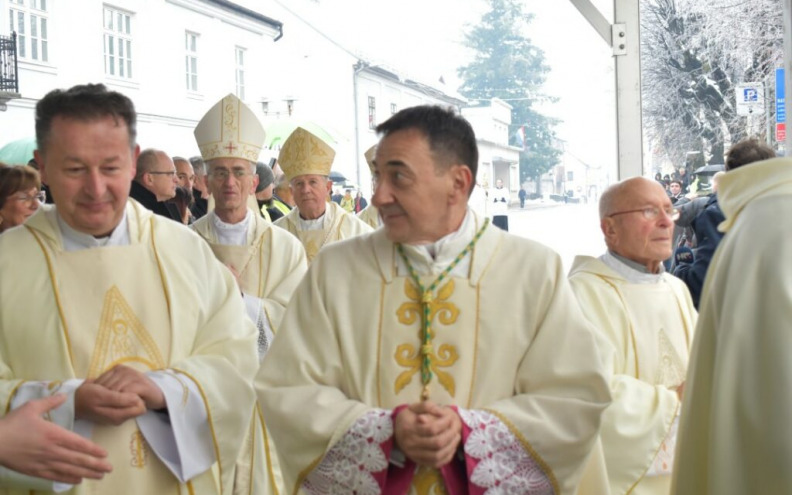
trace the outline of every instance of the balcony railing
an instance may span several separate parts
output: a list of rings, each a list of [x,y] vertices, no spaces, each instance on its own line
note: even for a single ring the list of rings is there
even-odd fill
[[[0,35],[0,92],[10,92],[19,93],[18,80],[17,47],[17,36],[14,31],[10,36],[6,36]]]

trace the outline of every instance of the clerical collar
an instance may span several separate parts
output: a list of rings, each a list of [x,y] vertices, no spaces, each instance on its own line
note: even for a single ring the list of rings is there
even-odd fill
[[[246,209],[246,214],[243,220],[234,224],[224,222],[218,216],[215,211],[211,211],[210,218],[215,229],[219,243],[225,245],[245,245],[247,242],[247,235],[252,217],[252,213],[250,209]]]
[[[93,248],[107,247],[112,246],[125,246],[130,244],[130,237],[128,227],[127,216],[126,211],[121,220],[109,236],[97,238],[89,234],[77,231],[67,224],[57,212],[57,208],[53,208],[63,240],[63,248],[67,252]]]
[[[645,266],[608,250],[606,253],[599,258],[604,264],[621,275],[627,280],[632,283],[645,284],[654,283],[658,283],[662,280],[662,276],[665,271],[664,266],[660,264],[659,274],[650,273]]]
[[[414,245],[404,244],[404,252],[410,259],[417,271],[422,274],[435,274],[439,273],[452,263],[456,257],[476,235],[476,224],[474,216],[468,207],[462,223],[457,230],[432,243]],[[457,275],[467,274],[470,264],[470,256],[466,256],[452,271],[452,274]],[[402,264],[398,268],[400,274],[406,273],[406,267]]]
[[[327,208],[322,215],[316,219],[303,219],[298,213],[297,217],[299,222],[299,226],[300,230],[308,231],[309,230],[324,230],[324,220],[327,216]]]

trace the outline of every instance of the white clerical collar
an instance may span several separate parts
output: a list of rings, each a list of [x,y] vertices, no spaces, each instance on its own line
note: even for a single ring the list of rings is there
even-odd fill
[[[640,284],[645,284],[658,283],[662,280],[662,276],[665,271],[664,266],[660,264],[659,274],[649,273],[645,266],[611,252],[612,251],[608,251],[599,258],[604,264],[624,277],[628,282]]]
[[[89,234],[77,231],[67,224],[57,212],[54,208],[57,221],[63,240],[63,248],[67,252],[93,248],[116,246],[125,246],[130,244],[130,237],[128,227],[127,216],[126,211],[121,220],[109,236],[97,238]]]
[[[315,230],[324,230],[324,221],[327,216],[327,212],[330,206],[328,206],[325,211],[321,216],[316,219],[304,219],[300,216],[298,211],[297,217],[299,222],[299,229],[304,231]]]
[[[217,239],[219,244],[228,245],[243,245],[247,244],[247,235],[252,218],[252,213],[250,209],[247,209],[245,218],[241,221],[235,224],[227,223],[221,220],[213,210],[210,214],[210,218],[217,234]]]
[[[438,274],[453,262],[459,254],[476,235],[476,223],[473,215],[468,207],[462,223],[457,230],[432,243],[416,245],[403,245],[405,253],[409,258],[411,262],[418,272],[424,274]],[[469,270],[471,255],[469,254],[452,270],[452,274],[465,277]],[[406,267],[399,256],[398,269],[400,274],[407,273]]]

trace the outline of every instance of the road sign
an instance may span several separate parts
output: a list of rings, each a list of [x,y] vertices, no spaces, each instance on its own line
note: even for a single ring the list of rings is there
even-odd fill
[[[764,93],[764,85],[760,82],[750,82],[735,85],[735,94],[737,114],[745,116],[752,115],[763,115],[765,110]]]
[[[786,132],[785,123],[776,123],[776,141],[780,142],[784,142],[786,139]]]
[[[783,67],[781,68],[777,68],[775,74],[775,93],[776,97],[775,101],[776,105],[776,123],[785,123],[786,119],[785,112],[785,83],[784,76],[785,72]]]

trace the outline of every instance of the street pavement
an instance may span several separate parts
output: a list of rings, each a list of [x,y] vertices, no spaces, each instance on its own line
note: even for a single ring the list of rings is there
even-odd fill
[[[567,204],[551,202],[542,203],[534,202],[527,202],[524,209],[520,209],[519,204],[509,209],[509,228],[511,233],[537,241],[550,247],[560,254],[567,274],[570,269],[575,256],[580,254],[599,256],[605,252],[605,245],[599,225],[598,210],[596,203],[586,204]]]

